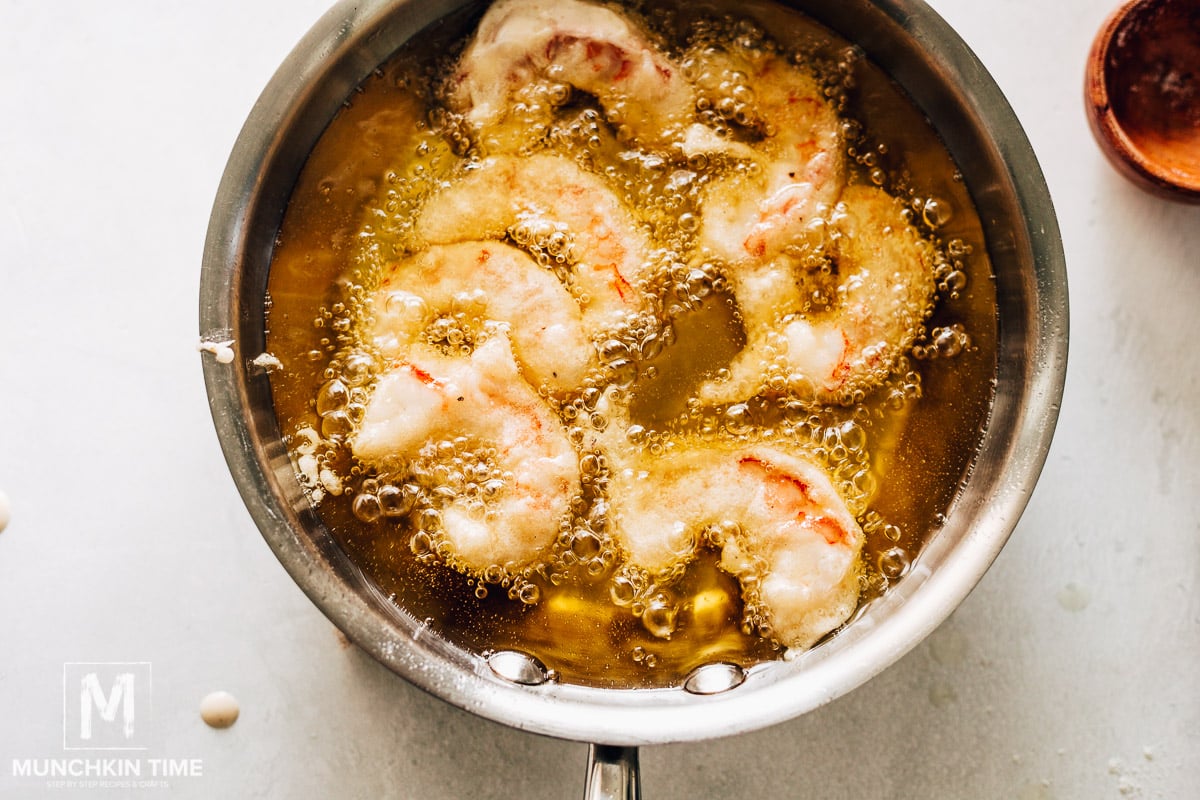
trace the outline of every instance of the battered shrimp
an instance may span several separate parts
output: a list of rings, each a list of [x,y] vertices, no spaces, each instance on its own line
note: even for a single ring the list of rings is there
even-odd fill
[[[788,647],[806,649],[845,622],[855,610],[859,597],[860,555],[865,535],[825,473],[809,462],[766,447],[747,450],[737,458],[737,472],[749,500],[740,531],[726,537],[722,548],[721,567],[739,579],[747,602],[760,602],[767,612],[774,637]]]
[[[739,579],[747,604],[765,609],[774,636],[787,647],[806,648],[844,622],[854,612],[859,594],[860,553],[865,535],[825,473],[811,462],[775,447],[712,445],[685,448],[678,453],[615,469],[610,479],[611,519],[632,564],[656,574],[691,556],[702,529],[720,531],[721,567]]]
[[[874,186],[853,185],[846,187],[817,244],[831,270],[832,287],[823,287],[826,304],[816,305],[811,292],[824,279],[802,274],[788,258],[744,265],[729,272],[747,336],[746,345],[730,365],[728,378],[703,384],[698,395],[706,402],[727,402],[744,399],[762,390],[769,370],[784,371],[790,390],[808,394],[822,402],[847,402],[856,391],[866,391],[884,380],[911,345],[932,308],[935,287],[930,246],[903,218],[901,202]]]
[[[481,571],[494,564],[515,570],[531,562],[556,539],[560,522],[570,514],[570,501],[580,493],[578,458],[559,420],[531,388],[520,378],[507,337],[496,334],[476,349],[469,358],[453,358],[426,351],[411,351],[408,361],[387,372],[378,381],[360,427],[350,443],[355,456],[368,465],[389,470],[408,462],[424,445],[466,436],[494,448],[507,476],[489,503],[472,503],[469,497],[456,497],[442,509],[442,534],[452,550],[452,564],[471,571]]]
[[[762,52],[740,55],[710,49],[696,59],[705,65],[699,80],[703,84],[737,85],[738,92],[748,95],[735,122],[760,138],[753,146],[739,149],[723,148],[731,155],[750,160],[755,165],[753,170],[732,171],[709,186],[702,200],[704,212],[699,245],[728,264],[757,263],[781,253],[803,233],[806,225],[816,216],[821,205],[835,203],[845,182],[843,146],[839,117],[814,77],[776,53]]]
[[[488,159],[429,199],[415,225],[416,237],[431,245],[476,240],[517,238],[522,228],[555,230],[557,256],[571,266],[569,279],[583,314],[585,328],[591,335],[611,327],[644,308],[644,299],[638,285],[651,269],[649,240],[604,180],[585,171],[569,159],[548,155],[524,157],[500,156]]]
[[[477,135],[496,135],[514,108],[513,97],[526,87],[547,82],[572,87],[595,96],[610,121],[643,144],[662,144],[681,141],[694,119],[694,93],[677,68],[631,20],[607,7],[577,0],[501,0],[489,8],[450,79],[447,106],[464,114]],[[555,109],[548,103],[535,110],[535,103],[524,102],[520,108],[539,122],[548,123]]]
[[[578,387],[597,355],[584,330],[579,306],[566,288],[549,272],[524,253],[504,243],[492,241],[433,246],[387,268],[372,299],[373,320],[366,336],[386,361],[405,361],[412,348],[424,341],[436,320],[449,318],[457,328],[456,338],[484,336],[491,322],[504,323],[525,379],[534,386],[544,385],[558,392]]]

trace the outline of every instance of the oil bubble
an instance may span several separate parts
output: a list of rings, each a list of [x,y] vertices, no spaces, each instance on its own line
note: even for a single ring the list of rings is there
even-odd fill
[[[436,509],[426,508],[419,513],[417,521],[417,525],[420,530],[430,533],[434,533],[440,530],[442,522],[441,514]]]
[[[953,269],[945,275],[938,288],[955,295],[967,286],[967,278],[964,271],[957,269]]]
[[[678,612],[677,605],[664,595],[658,595],[648,603],[641,616],[643,625],[650,634],[658,638],[668,639],[675,630]]]
[[[854,490],[861,498],[870,498],[875,492],[877,488],[877,482],[873,475],[869,469],[863,469],[855,473],[851,482]]]
[[[622,575],[613,579],[610,589],[610,596],[614,604],[623,607],[628,607],[633,603],[637,595],[637,589],[632,579],[627,576]]]
[[[753,426],[752,414],[750,408],[744,403],[738,403],[727,408],[723,417],[723,425],[728,432],[735,436],[741,436],[749,433]]]
[[[628,345],[621,341],[616,339],[611,339],[606,341],[600,346],[599,351],[600,356],[603,361],[610,362],[628,358],[630,354]]]
[[[859,425],[851,420],[842,424],[839,430],[839,437],[842,444],[852,453],[860,453],[865,449],[867,442],[867,436],[865,430]]]
[[[631,385],[636,381],[638,374],[638,367],[636,362],[630,359],[621,359],[610,362],[609,366],[611,372],[613,385],[623,387],[627,387]]]
[[[599,537],[590,532],[582,532],[573,537],[571,544],[571,553],[575,555],[580,561],[587,562],[596,558],[600,553],[602,549],[602,543]]]
[[[688,274],[685,280],[687,293],[695,302],[703,299],[713,292],[713,276],[707,271],[700,269],[693,269]]]
[[[389,517],[397,517],[407,515],[412,509],[415,502],[415,493],[405,491],[399,487],[388,485],[380,489],[377,496],[382,513]]]
[[[664,345],[663,338],[655,334],[651,333],[642,340],[639,349],[639,355],[642,360],[652,360],[661,353]]]
[[[953,215],[950,205],[945,201],[934,198],[929,198],[924,201],[922,208],[922,218],[926,225],[935,230],[943,226],[949,222]]]
[[[324,438],[334,440],[343,438],[351,433],[354,428],[354,423],[345,411],[334,411],[322,417],[321,426],[321,433]]]
[[[379,519],[383,512],[380,502],[379,497],[373,494],[358,494],[355,498],[352,505],[352,510],[355,516],[360,520],[367,523],[372,523]]]
[[[339,380],[335,379],[324,384],[318,392],[316,400],[316,408],[318,415],[324,416],[337,411],[343,410],[349,402],[350,394],[346,385]]]
[[[882,574],[888,578],[893,580],[901,577],[907,572],[910,565],[910,559],[906,550],[897,547],[890,549],[879,555],[879,568]]]
[[[525,582],[516,591],[517,598],[526,605],[534,605],[539,601],[541,594],[540,588],[536,584],[529,582]]]
[[[933,346],[939,356],[944,357],[954,357],[961,353],[969,343],[969,338],[960,325],[955,324],[947,327],[937,328],[932,331]]]

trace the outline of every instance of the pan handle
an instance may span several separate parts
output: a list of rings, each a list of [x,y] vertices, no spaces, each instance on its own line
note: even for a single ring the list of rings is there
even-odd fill
[[[585,800],[641,800],[638,752],[637,747],[626,747],[592,744],[589,749],[589,756],[584,795]]]

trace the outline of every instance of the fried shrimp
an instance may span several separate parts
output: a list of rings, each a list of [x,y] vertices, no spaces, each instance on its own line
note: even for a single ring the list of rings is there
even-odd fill
[[[866,391],[882,382],[913,343],[932,307],[936,287],[929,245],[902,216],[903,204],[879,188],[854,184],[845,189],[826,224],[816,227],[817,235],[799,241],[825,267],[807,272],[786,257],[743,266],[730,272],[748,342],[730,365],[728,378],[703,383],[698,394],[705,403],[738,401],[763,390],[772,369],[786,379],[789,391],[808,395],[822,402],[852,402],[856,392]]]
[[[441,536],[450,549],[450,563],[461,569],[479,572],[493,565],[515,570],[532,562],[555,541],[561,521],[569,515],[571,502],[580,492],[578,457],[556,415],[520,377],[506,336],[499,334],[488,339],[467,358],[454,358],[427,351],[410,351],[408,360],[380,376],[360,427],[350,443],[357,459],[380,470],[400,470],[428,446],[464,436],[494,451],[501,477],[489,482],[487,499],[456,495],[441,508]]]
[[[557,103],[565,102],[571,87],[594,96],[614,126],[642,144],[662,145],[681,141],[691,128],[702,128],[694,123],[695,93],[674,64],[631,19],[607,7],[577,0],[502,0],[492,5],[481,21],[476,34],[449,80],[446,101],[449,109],[463,113],[477,135],[496,137],[512,119],[516,96],[523,101],[518,105],[535,127],[548,123],[554,113],[554,100],[540,102],[520,95],[530,87],[550,84],[561,88]]]
[[[763,52],[745,56],[711,48],[697,57],[701,90],[724,85],[744,99],[732,108],[734,129],[740,128],[756,141],[743,148],[723,148],[729,155],[749,161],[753,169],[731,171],[708,187],[702,200],[704,213],[699,245],[728,264],[758,263],[785,251],[816,215],[820,207],[835,202],[846,180],[840,119],[814,76],[775,53]]]
[[[865,534],[826,474],[810,461],[771,445],[708,444],[685,448],[676,453],[617,468],[610,479],[611,519],[631,564],[655,575],[691,558],[703,531],[721,551],[720,566],[739,580],[747,606],[763,611],[775,638],[788,647],[806,648],[844,622],[854,612],[859,596],[860,553]]]
[[[736,473],[746,509],[740,527],[727,534],[722,544],[721,567],[739,579],[747,603],[762,603],[774,637],[788,647],[805,649],[846,621],[855,610],[859,597],[860,554],[865,535],[825,473],[808,461],[768,447],[748,448],[736,458]]]
[[[597,355],[586,334],[578,304],[557,278],[523,252],[499,241],[433,246],[386,268],[372,299],[372,324],[366,334],[385,362],[404,361],[412,349],[433,339],[453,349],[470,348],[476,339],[485,337],[494,322],[505,325],[514,353],[526,380],[535,387],[544,385],[554,391],[566,391],[580,384]]]
[[[416,237],[428,245],[507,238],[541,248],[552,261],[561,267],[583,314],[585,329],[593,335],[625,320],[643,309],[644,299],[639,286],[651,267],[649,240],[622,203],[601,178],[582,169],[570,159],[548,155],[524,157],[500,156],[485,160],[430,198],[415,224]]]

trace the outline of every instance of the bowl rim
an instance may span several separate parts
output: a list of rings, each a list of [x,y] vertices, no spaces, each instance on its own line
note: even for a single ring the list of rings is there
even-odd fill
[[[382,605],[350,587],[355,569],[329,538],[312,533],[320,525],[295,481],[280,480],[279,458],[288,459],[281,441],[260,434],[271,429],[273,414],[251,408],[250,397],[267,379],[252,361],[265,344],[252,325],[255,310],[240,301],[247,293],[244,263],[270,244],[249,239],[254,210],[281,199],[264,195],[263,173],[280,150],[282,132],[305,112],[314,84],[339,59],[359,59],[360,80],[382,60],[369,64],[351,50],[389,30],[419,31],[426,22],[463,6],[455,0],[418,4],[405,0],[341,0],[316,23],[283,63],[255,105],[235,145],[215,199],[203,259],[200,298],[200,335],[206,341],[234,340],[235,360],[229,365],[204,357],[203,368],[214,424],[233,478],[251,515],[279,560],[314,603],[361,648],[411,683],[466,711],[521,729],[562,738],[626,746],[697,740],[763,728],[810,711],[853,689],[900,658],[941,624],[977,584],[1009,537],[1027,503],[1047,456],[1064,388],[1067,350],[1067,294],[1065,260],[1051,199],[1033,150],[1004,95],[974,54],[944,20],[920,0],[862,0],[880,13],[880,23],[902,32],[933,59],[933,68],[963,90],[956,102],[990,138],[985,144],[1003,167],[999,177],[1019,207],[1020,223],[1001,244],[1027,255],[1029,270],[1015,279],[1011,291],[1024,298],[1025,318],[999,322],[1024,331],[1025,339],[1002,355],[1000,368],[1021,375],[1021,396],[999,397],[993,415],[1012,421],[1012,435],[989,445],[1000,455],[1003,466],[987,476],[988,514],[950,540],[935,536],[926,549],[954,559],[955,569],[928,570],[924,551],[907,577],[828,643],[791,660],[752,667],[738,690],[711,696],[690,695],[678,689],[604,689],[556,683],[528,687],[500,680],[483,661],[423,632],[420,621]],[[266,276],[248,295],[263,297]]]

